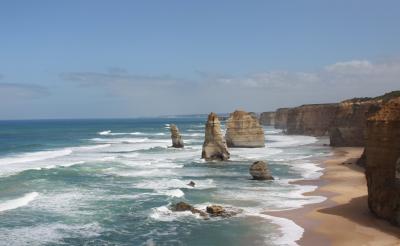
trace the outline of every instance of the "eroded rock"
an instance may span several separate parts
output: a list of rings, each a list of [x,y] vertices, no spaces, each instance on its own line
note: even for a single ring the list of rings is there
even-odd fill
[[[200,210],[195,208],[191,205],[187,203],[183,202],[178,202],[177,204],[173,205],[172,204],[171,210],[174,211],[181,212],[185,211],[189,211],[194,214],[198,214],[202,217],[206,219],[208,218],[208,214],[203,211]]]
[[[180,134],[179,130],[177,126],[171,123],[170,128],[172,143],[172,147],[177,148],[183,148],[184,146],[184,144]]]
[[[271,174],[268,167],[267,163],[263,161],[256,161],[250,166],[249,171],[254,180],[272,180],[274,179]]]
[[[227,128],[225,137],[226,141],[228,147],[236,147],[247,148],[264,147],[265,145],[265,138],[263,129],[260,125],[256,117],[251,114],[244,111],[236,110],[229,118],[226,123],[226,128]]]
[[[231,157],[227,147],[226,143],[221,131],[220,122],[216,114],[214,113],[210,113],[206,124],[205,131],[205,139],[203,144],[202,153],[202,158],[208,161],[211,160],[227,160]]]
[[[396,225],[400,225],[400,180],[398,175],[400,154],[400,96],[384,104],[382,108],[374,115],[367,120],[367,129],[365,153],[366,157],[366,174],[368,189],[368,204],[371,211],[379,217],[388,220]]]

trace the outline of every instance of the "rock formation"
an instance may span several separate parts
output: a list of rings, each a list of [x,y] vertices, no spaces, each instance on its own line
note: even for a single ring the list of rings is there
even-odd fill
[[[365,151],[366,159],[366,174],[368,189],[368,204],[371,211],[379,217],[383,218],[390,221],[395,224],[400,225],[400,180],[398,176],[400,152],[400,96],[383,104],[381,109],[367,120],[366,143]]]
[[[200,210],[195,208],[191,205],[184,202],[179,202],[179,203],[172,205],[171,210],[174,211],[178,212],[189,211],[194,214],[198,214],[205,219],[208,219],[208,214],[203,211]]]
[[[205,127],[205,139],[203,144],[202,153],[202,157],[206,160],[228,160],[230,156],[227,147],[225,140],[221,132],[220,121],[215,113],[210,113]]]
[[[226,125],[227,128],[225,137],[226,141],[228,147],[242,147],[246,148],[263,147],[265,146],[265,140],[264,131],[258,122],[257,118],[250,114],[244,111],[240,111],[236,110],[235,112],[231,114],[230,118],[227,120]]]
[[[228,210],[225,208],[219,205],[210,205],[212,206],[207,206],[206,209],[207,213],[212,217],[222,217],[224,218],[233,216],[241,212],[239,211],[241,210],[231,210],[233,209]]]
[[[259,123],[263,125],[274,126],[275,124],[275,112],[263,112],[262,114],[261,112],[259,119]]]
[[[347,100],[340,103],[338,109],[333,125],[329,132],[330,140],[330,145],[338,147],[357,146],[364,146],[365,142],[365,135],[367,118],[375,113],[380,108],[381,102],[374,100],[366,100],[354,99],[352,100]]]
[[[172,147],[177,148],[183,148],[184,146],[183,141],[179,132],[179,130],[176,125],[172,124],[171,123],[170,127],[172,143]]]
[[[275,122],[274,127],[277,129],[286,129],[287,125],[287,119],[289,108],[280,108],[279,110],[278,108],[275,114]]]
[[[308,105],[303,105],[299,107],[289,109],[287,117],[287,133],[290,134],[303,135],[322,136],[327,135],[329,130],[333,124],[338,107],[338,104],[312,104]]]
[[[267,163],[263,161],[256,161],[250,166],[249,171],[254,180],[272,180],[274,179],[269,171]]]

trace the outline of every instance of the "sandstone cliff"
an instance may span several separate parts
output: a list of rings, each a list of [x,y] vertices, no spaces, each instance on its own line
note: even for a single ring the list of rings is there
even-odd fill
[[[289,108],[280,108],[279,110],[278,108],[275,114],[275,120],[274,127],[277,129],[286,129],[287,125],[287,119]]]
[[[366,129],[366,146],[365,150],[366,162],[366,175],[368,187],[368,204],[371,211],[380,217],[390,221],[395,224],[400,225],[400,180],[399,176],[400,154],[400,97],[391,100],[383,105],[382,109],[368,119]]]
[[[226,143],[221,131],[220,122],[216,114],[214,113],[210,113],[206,124],[205,131],[205,139],[203,144],[202,153],[202,158],[209,160],[225,160],[229,159],[230,155],[228,151]]]
[[[380,100],[369,99],[361,100],[349,100],[341,102],[338,109],[333,125],[329,132],[331,146],[339,146],[343,147],[350,146],[364,146],[365,142],[365,135],[367,118],[377,111],[381,107],[382,101]]]
[[[172,143],[172,147],[177,148],[183,148],[184,146],[183,141],[179,132],[179,130],[176,125],[172,124],[170,125],[171,137]]]
[[[265,140],[264,131],[258,122],[257,118],[251,114],[244,111],[240,111],[236,110],[229,118],[226,123],[226,128],[227,128],[225,137],[228,147],[241,147],[245,148],[264,147],[265,145]]]
[[[259,121],[260,124],[265,125],[271,126],[275,125],[275,112],[264,112],[260,114]]]
[[[321,136],[327,135],[329,130],[333,124],[338,108],[338,104],[317,104],[303,105],[299,107],[289,109],[287,116],[287,133],[290,134],[306,135]]]

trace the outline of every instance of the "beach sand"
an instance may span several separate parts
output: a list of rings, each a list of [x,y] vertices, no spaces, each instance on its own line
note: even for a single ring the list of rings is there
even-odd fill
[[[334,148],[334,156],[322,164],[325,168],[324,174],[320,179],[313,181],[300,181],[300,182],[320,186],[315,192],[306,193],[305,195],[319,195],[327,197],[326,201],[321,203],[309,205],[299,209],[272,213],[267,213],[274,216],[285,217],[291,219],[305,230],[302,238],[297,243],[301,245],[352,245],[350,246],[359,245],[400,245],[400,228],[393,226],[387,222],[377,218],[369,211],[367,203],[367,187],[363,169],[354,163],[361,155],[363,148]]]

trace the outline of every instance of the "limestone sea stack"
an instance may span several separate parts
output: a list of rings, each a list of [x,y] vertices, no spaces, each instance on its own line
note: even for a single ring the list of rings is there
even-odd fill
[[[260,115],[259,120],[260,124],[264,125],[273,126],[275,125],[275,112],[262,112]]]
[[[254,180],[272,180],[274,179],[271,174],[268,167],[267,163],[263,161],[256,161],[250,166],[249,171]]]
[[[254,148],[259,147],[265,147],[265,139],[264,132],[263,128],[259,125],[258,119],[249,113],[242,111],[236,110],[229,118],[226,123],[227,130],[225,136],[228,148],[229,147]]]
[[[211,160],[227,160],[231,157],[227,147],[225,140],[222,134],[221,129],[220,122],[216,114],[212,112],[208,116],[208,118],[205,129],[205,139],[203,144],[202,153],[202,158],[208,161]]]
[[[172,143],[172,147],[177,148],[183,148],[184,146],[183,141],[179,132],[179,130],[177,126],[173,124],[171,124],[170,127]]]
[[[395,224],[400,226],[400,176],[399,172],[400,158],[400,96],[385,103],[381,109],[375,114],[368,118],[367,125],[365,154],[366,162],[366,174],[368,189],[368,204],[371,211],[379,217],[386,219]]]

